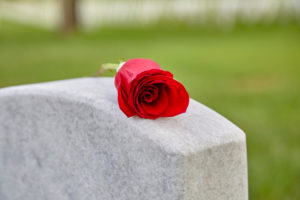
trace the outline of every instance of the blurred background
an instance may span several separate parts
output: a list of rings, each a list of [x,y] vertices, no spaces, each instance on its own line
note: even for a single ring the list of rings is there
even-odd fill
[[[159,63],[164,69],[169,70],[185,85],[191,97],[207,105],[231,120],[245,131],[247,135],[250,199],[255,200],[300,200],[300,0],[294,0],[138,0],[0,0],[0,87],[78,77],[95,75],[102,63],[111,62],[118,63],[122,58],[126,59],[140,57],[152,59]],[[105,76],[113,76],[107,72]]]

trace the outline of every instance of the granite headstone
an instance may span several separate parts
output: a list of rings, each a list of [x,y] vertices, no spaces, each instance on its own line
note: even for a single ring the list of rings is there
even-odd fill
[[[248,200],[247,162],[245,136],[242,130],[214,111],[203,105],[191,99],[187,113],[171,118],[160,118],[156,120],[149,120],[136,117],[128,118],[119,109],[117,101],[117,94],[112,78],[81,78],[75,79],[5,88],[0,90],[0,200],[7,200]]]

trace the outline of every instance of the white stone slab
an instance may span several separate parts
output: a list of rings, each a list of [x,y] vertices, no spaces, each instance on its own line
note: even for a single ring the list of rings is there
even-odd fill
[[[156,120],[147,120],[136,117],[128,118],[118,109],[117,94],[112,78],[81,78],[76,79],[6,88],[0,90],[0,200],[40,200],[47,199],[63,200],[67,199],[76,200],[206,200],[248,200],[247,165],[245,135],[240,129],[223,117],[205,106],[191,99],[187,113],[171,118],[160,118]]]

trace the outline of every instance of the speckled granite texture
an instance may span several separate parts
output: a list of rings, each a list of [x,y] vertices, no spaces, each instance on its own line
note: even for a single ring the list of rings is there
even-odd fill
[[[247,165],[245,135],[239,128],[215,112],[198,102],[191,100],[187,113],[171,118],[162,118],[155,120],[146,120],[135,117],[127,118],[118,108],[116,92],[112,78],[82,78],[76,79],[6,88],[0,90],[0,200],[7,200],[248,200]]]

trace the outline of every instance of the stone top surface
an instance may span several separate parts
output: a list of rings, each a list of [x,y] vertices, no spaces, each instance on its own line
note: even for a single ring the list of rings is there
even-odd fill
[[[214,111],[200,103],[190,98],[190,104],[186,113],[170,118],[161,118],[154,120],[146,119],[142,119],[138,117],[127,118],[118,107],[117,96],[117,91],[115,87],[113,78],[79,78],[74,79],[51,82],[27,85],[11,87],[0,89],[0,98],[13,97],[18,98],[24,96],[31,96],[36,98],[43,97],[67,100],[71,104],[85,104],[90,106],[94,109],[105,114],[109,119],[124,123],[136,130],[145,137],[157,144],[165,151],[172,153],[189,154],[223,144],[234,142],[244,141],[245,137],[244,132],[226,119]]]

